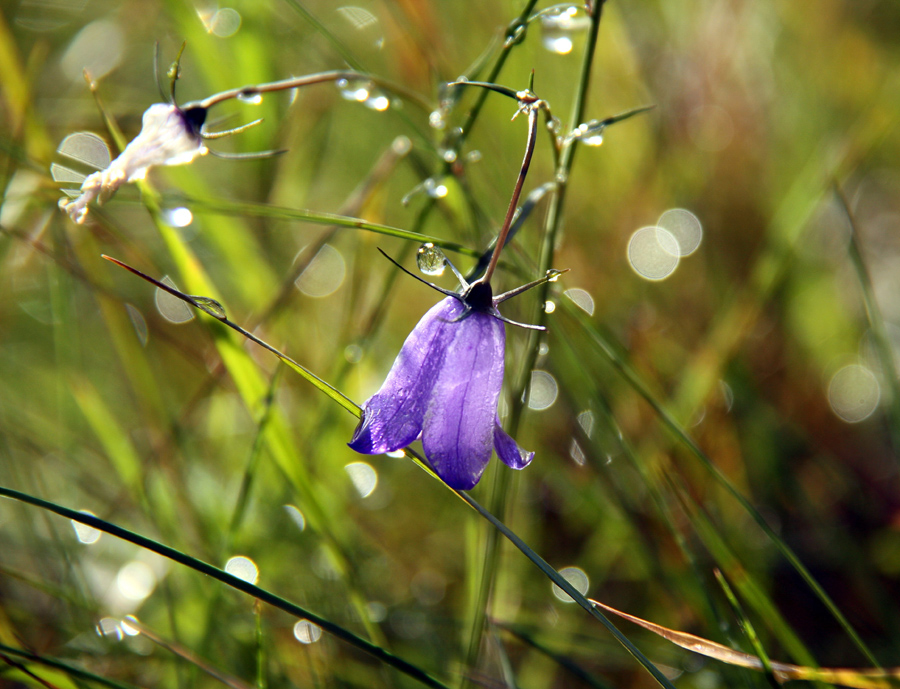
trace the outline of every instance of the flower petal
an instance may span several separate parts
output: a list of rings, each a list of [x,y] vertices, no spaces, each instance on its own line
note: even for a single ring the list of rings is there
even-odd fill
[[[463,313],[464,307],[457,299],[448,297],[437,304],[426,313],[407,338],[380,390],[363,404],[363,414],[349,446],[358,452],[365,454],[378,454],[403,448],[416,439],[421,431],[426,409],[436,380],[443,365],[447,346],[454,336],[458,324],[449,322]]]
[[[478,482],[490,458],[494,443],[493,429],[499,395],[503,380],[505,333],[503,324],[485,312],[475,312],[450,326],[454,337],[446,346],[446,351],[425,416],[422,437],[425,454],[440,477],[451,487],[467,491]]]
[[[533,459],[535,453],[523,450],[512,437],[507,434],[501,426],[497,416],[494,426],[494,444],[498,457],[510,468],[519,470],[525,468]]]

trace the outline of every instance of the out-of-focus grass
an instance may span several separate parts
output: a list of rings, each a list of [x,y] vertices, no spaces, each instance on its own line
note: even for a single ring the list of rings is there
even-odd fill
[[[508,98],[487,96],[452,166],[440,158],[482,93],[466,88],[440,130],[428,125],[445,83],[463,74],[483,80],[504,55],[498,81],[519,90],[535,69],[535,91],[568,123],[588,40],[586,29],[573,32],[571,54],[548,51],[539,22],[505,52],[502,39],[526,3],[371,2],[339,7],[329,2],[239,3],[222,13],[181,2],[9,4],[0,16],[0,286],[0,486],[97,516],[221,568],[236,554],[254,560],[263,588],[454,686],[464,680],[529,687],[655,685],[594,617],[554,596],[549,580],[505,540],[485,567],[494,528],[406,458],[357,456],[346,447],[356,420],[277,361],[204,314],[178,326],[160,316],[152,287],[99,258],[105,252],[190,292],[221,300],[230,319],[246,326],[359,403],[378,387],[406,335],[436,297],[379,257],[378,246],[411,265],[418,243],[384,227],[435,237],[465,273],[500,227],[522,154],[525,128]],[[537,458],[519,475],[494,462],[474,495],[554,568],[576,567],[588,577],[588,595],[637,616],[753,652],[735,610],[746,616],[771,660],[836,667],[900,666],[900,505],[894,368],[884,363],[898,348],[900,231],[898,11],[890,2],[724,3],[611,3],[604,8],[582,119],[599,119],[651,103],[655,110],[608,129],[602,147],[576,147],[551,265],[570,269],[547,294],[549,333],[536,340],[508,328],[506,407],[514,416],[529,360],[556,385],[551,405],[524,404],[516,436]],[[216,686],[192,652],[232,681],[261,686],[414,686],[408,675],[317,631],[203,576],[108,535],[93,538],[35,507],[3,500],[0,517],[0,680],[70,686],[108,681],[145,685]],[[108,113],[131,139],[157,93],[151,58],[158,39],[164,68],[187,40],[177,92],[180,103],[241,85],[351,66],[397,83],[420,97],[376,112],[325,84],[211,110],[221,129],[263,116],[263,125],[210,147],[237,152],[287,148],[278,158],[238,162],[206,157],[187,167],[153,170],[143,191],[127,186],[79,227],[57,210],[52,151],[67,134],[88,129],[112,141],[80,71],[89,68]],[[689,209],[703,223],[703,242],[665,281],[646,281],[629,268],[628,238],[672,207]],[[623,624],[627,637],[682,687],[766,685],[767,676],[708,662]],[[493,286],[501,291],[535,276],[548,231],[548,194],[507,249]],[[542,132],[524,192],[553,180],[556,161]],[[504,305],[504,316],[528,321],[542,308],[534,291]],[[402,197],[431,174],[448,195]],[[593,314],[582,314],[565,293],[577,287],[592,296]],[[133,613],[152,634],[128,635],[114,621]],[[193,211],[185,228],[165,224],[173,205]],[[720,568],[738,599],[734,608],[715,581]],[[150,640],[154,635],[190,653],[174,653]],[[378,487],[360,497],[373,469]],[[332,215],[363,219],[361,230]]]

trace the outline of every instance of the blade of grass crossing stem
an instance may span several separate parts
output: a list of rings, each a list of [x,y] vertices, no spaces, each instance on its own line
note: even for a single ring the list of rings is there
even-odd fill
[[[162,556],[216,580],[296,617],[310,621],[331,634],[427,686],[446,689],[446,685],[431,676],[425,671],[394,654],[356,635],[348,630],[269,591],[230,574],[219,568],[158,542],[95,516],[67,508],[52,502],[12,489],[0,486],[0,496],[26,503],[71,520],[87,525]]]
[[[770,598],[752,575],[745,568],[703,511],[689,495],[685,488],[677,484],[677,479],[667,472],[666,479],[672,487],[672,492],[681,499],[683,510],[708,551],[727,575],[746,600],[765,621],[787,651],[801,664],[813,666],[819,665],[815,659],[781,614]]]
[[[305,467],[292,441],[288,426],[281,411],[275,408],[265,434],[267,447],[276,462],[288,477],[307,510],[310,524],[323,538],[325,546],[334,560],[340,574],[348,584],[351,600],[362,623],[372,639],[380,639],[382,634],[366,612],[365,601],[352,578],[353,569],[342,545],[346,531],[342,528],[345,518],[327,512],[316,492],[322,489],[313,486]],[[267,386],[256,364],[243,348],[238,338],[213,320],[209,325],[216,347],[247,409],[256,417],[259,403],[264,399]],[[182,282],[191,293],[206,296],[217,294],[200,263],[175,229],[161,221],[156,193],[144,180],[141,184],[142,197],[177,268]],[[309,380],[309,373],[294,362],[285,361]],[[337,400],[334,390],[327,393]],[[341,530],[340,537],[335,530]]]
[[[429,242],[446,250],[477,258],[481,253],[458,243],[441,238],[376,223],[372,223],[358,218],[336,214],[249,202],[238,202],[227,200],[213,200],[181,195],[166,195],[167,204],[179,203],[190,207],[192,211],[216,215],[260,218],[295,221],[323,225],[332,225],[345,228],[361,230],[421,243]]]
[[[771,661],[760,640],[751,621],[747,616],[727,580],[720,570],[716,569],[714,573],[717,581],[732,609],[740,621],[740,625],[761,663],[768,681],[776,689],[779,685],[774,673]]]
[[[128,684],[112,680],[59,660],[36,654],[27,650],[0,643],[0,655],[18,658],[29,665],[40,666],[49,670],[39,674],[34,667],[29,667],[30,671],[37,675],[45,686],[56,688],[81,686],[76,680],[80,680],[115,689],[136,689],[136,685]],[[13,684],[16,680],[12,673],[2,673]],[[20,684],[28,686],[28,678],[18,678]]]
[[[852,640],[856,646],[873,666],[880,667],[879,663],[858,634],[831,598],[787,544],[778,536],[760,513],[721,471],[694,441],[681,425],[656,398],[622,354],[604,337],[575,305],[564,300],[560,303],[565,313],[574,319],[589,336],[596,350],[601,353],[625,380],[651,407],[676,440],[685,445],[704,467],[728,492],[753,519],[810,588]]]

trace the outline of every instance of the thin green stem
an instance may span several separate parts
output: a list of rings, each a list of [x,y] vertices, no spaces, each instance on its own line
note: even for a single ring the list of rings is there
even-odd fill
[[[82,523],[126,541],[185,566],[260,600],[293,616],[310,621],[336,637],[413,678],[427,686],[442,689],[447,689],[446,685],[429,675],[426,671],[316,614],[309,611],[269,591],[230,574],[212,565],[173,548],[87,513],[76,511],[13,489],[0,486],[0,496],[17,500],[40,508],[77,522]]]

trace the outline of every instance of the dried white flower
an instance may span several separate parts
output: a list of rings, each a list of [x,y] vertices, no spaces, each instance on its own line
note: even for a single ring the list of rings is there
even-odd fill
[[[187,164],[208,152],[202,141],[200,130],[205,116],[205,110],[198,108],[183,110],[172,104],[154,104],[143,113],[141,132],[106,169],[92,174],[85,179],[81,187],[81,195],[74,199],[62,198],[58,205],[78,224],[84,223],[88,212],[88,204],[97,197],[102,204],[123,184],[143,179],[150,167],[163,165],[168,166]]]

